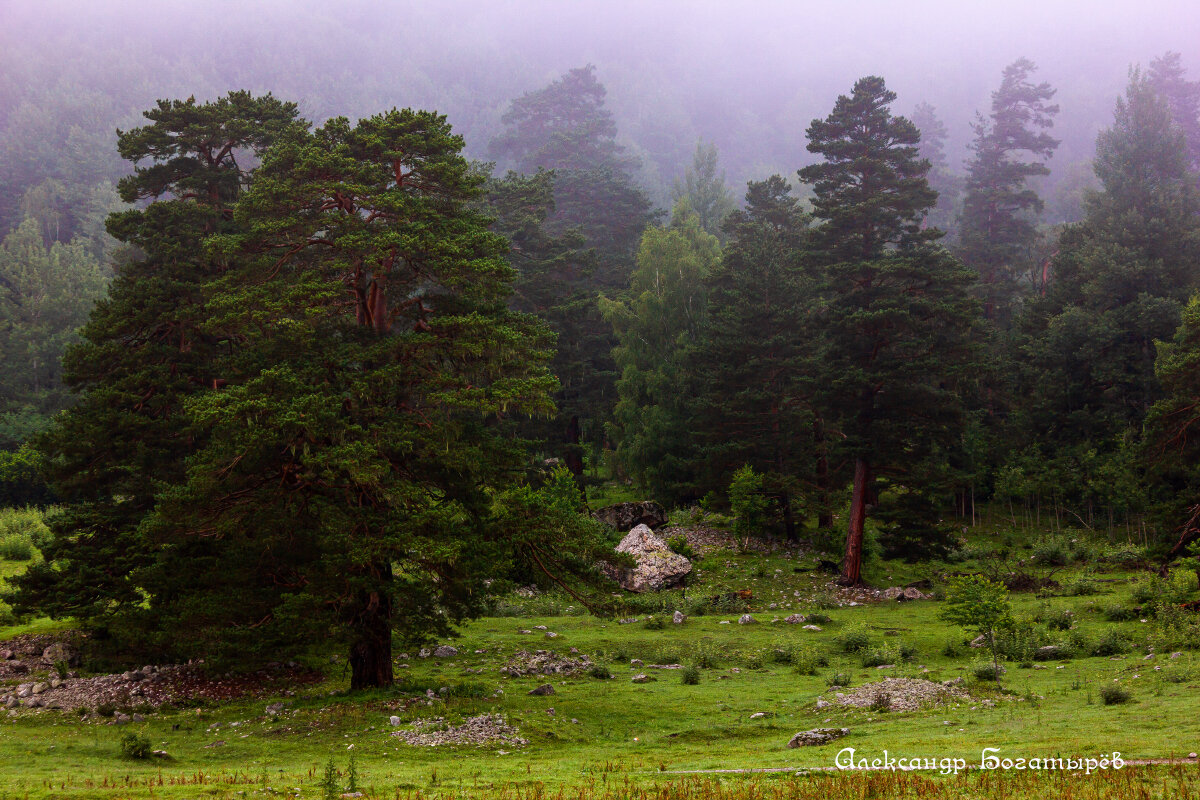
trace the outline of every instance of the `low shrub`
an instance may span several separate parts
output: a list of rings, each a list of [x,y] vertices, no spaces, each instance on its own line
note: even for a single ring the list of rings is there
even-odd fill
[[[1108,621],[1116,622],[1131,621],[1139,618],[1140,614],[1139,608],[1118,603],[1114,603],[1105,606],[1101,612]]]
[[[1100,688],[1099,693],[1104,705],[1113,705],[1127,703],[1132,699],[1132,694],[1126,689],[1118,684],[1114,683],[1105,685]]]
[[[831,687],[836,686],[845,687],[851,685],[852,677],[849,673],[837,672],[833,672],[827,677],[826,682],[827,686]]]
[[[1048,629],[1058,631],[1066,631],[1071,629],[1074,624],[1074,617],[1072,612],[1068,609],[1050,609],[1039,615],[1039,619]]]
[[[832,622],[832,618],[821,612],[816,612],[806,615],[806,622],[810,624],[819,625],[828,624]]]
[[[681,534],[677,534],[668,538],[667,543],[668,547],[676,553],[693,561],[696,557],[696,553],[690,545],[685,535]]]
[[[865,627],[860,624],[856,624],[849,627],[837,636],[835,640],[841,650],[847,653],[857,653],[869,647],[871,642],[869,633]]]
[[[0,536],[0,558],[12,561],[28,561],[34,558],[35,549],[32,540],[27,534],[11,533]]]
[[[685,667],[681,672],[681,683],[684,685],[697,685],[700,681],[700,669],[695,665]]]
[[[885,645],[862,651],[862,659],[861,663],[864,668],[868,668],[891,664],[893,665],[901,661],[901,655],[898,647],[886,643]]]
[[[977,680],[983,682],[995,682],[998,678],[1004,674],[1004,667],[990,662],[977,662],[970,667],[970,674]]]
[[[152,751],[150,740],[146,737],[130,730],[122,736],[120,742],[120,748],[123,755],[127,758],[139,760],[144,760],[150,758]]]
[[[642,626],[644,629],[651,630],[662,630],[665,626],[665,624],[662,617],[654,616],[649,616],[643,621]]]
[[[1064,596],[1089,596],[1099,593],[1099,585],[1093,580],[1085,576],[1081,576],[1068,581],[1062,585],[1060,593]]]
[[[1111,656],[1126,653],[1131,649],[1130,642],[1116,629],[1110,628],[1104,632],[1092,647],[1090,652],[1094,656]]]
[[[604,680],[612,678],[612,672],[608,667],[602,664],[594,664],[588,671],[588,675],[593,678]]]
[[[960,640],[952,638],[946,641],[942,648],[941,653],[948,658],[956,658],[964,654],[968,647]]]
[[[1114,543],[1106,546],[1101,550],[1100,558],[1103,562],[1126,568],[1130,568],[1146,561],[1146,548],[1129,543]]]
[[[1061,567],[1069,563],[1070,557],[1066,542],[1059,538],[1043,538],[1034,543],[1031,557],[1034,562],[1043,566]]]
[[[807,675],[815,675],[819,669],[829,667],[829,659],[813,645],[805,643],[793,648],[792,657],[792,664],[798,674]]]

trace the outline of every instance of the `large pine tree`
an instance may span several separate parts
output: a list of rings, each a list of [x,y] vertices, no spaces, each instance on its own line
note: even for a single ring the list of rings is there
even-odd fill
[[[979,273],[985,318],[1007,321],[1018,294],[1020,279],[1031,263],[1037,236],[1036,217],[1044,204],[1028,183],[1030,178],[1050,174],[1044,162],[1050,158],[1059,142],[1047,133],[1059,108],[1049,102],[1055,93],[1048,83],[1032,84],[1030,77],[1037,67],[1029,60],[1022,57],[1005,68],[1000,88],[993,93],[990,115],[979,116],[973,127],[975,133],[960,221],[960,252],[965,263]]]
[[[604,438],[604,423],[615,399],[616,368],[610,354],[615,343],[611,327],[601,317],[596,302],[600,293],[615,294],[628,286],[642,232],[654,218],[648,197],[635,183],[634,172],[639,164],[616,142],[617,127],[604,103],[606,90],[596,77],[594,66],[573,69],[549,85],[515,99],[502,119],[507,128],[491,142],[491,153],[529,176],[540,169],[553,170],[553,208],[544,223],[551,236],[563,236],[577,230],[593,253],[560,264],[551,280],[562,281],[568,290],[557,303],[537,313],[550,324],[558,339],[561,356],[553,365],[561,387],[555,398],[558,409],[553,431],[540,431],[551,451],[562,455],[573,474],[581,475],[585,446],[599,447]]]
[[[203,286],[226,270],[226,262],[210,257],[203,245],[208,236],[233,230],[233,213],[250,175],[247,166],[276,140],[301,126],[295,105],[236,91],[214,102],[162,101],[145,115],[151,124],[118,135],[118,150],[137,167],[118,187],[125,202],[152,201],[144,207],[113,214],[108,221],[109,234],[142,254],[118,267],[107,298],[98,303],[82,333],[82,342],[69,349],[64,361],[64,383],[81,397],[37,444],[45,455],[49,478],[64,506],[49,520],[55,535],[44,560],[18,578],[14,608],[62,617],[73,616],[88,625],[112,629],[132,651],[158,646],[165,640],[140,633],[154,628],[155,607],[145,605],[146,574],[159,549],[141,526],[155,506],[162,488],[182,478],[184,462],[207,437],[206,425],[196,425],[185,405],[220,379],[214,359],[229,343],[205,331],[206,310]]]
[[[950,447],[961,432],[961,403],[955,392],[955,378],[973,355],[968,336],[975,310],[967,294],[973,276],[935,242],[942,232],[922,226],[924,216],[937,198],[925,177],[931,165],[918,156],[919,131],[908,119],[892,116],[889,106],[896,97],[879,77],[860,78],[850,95],[839,97],[829,118],[814,121],[808,130],[809,150],[824,157],[823,162],[799,170],[800,179],[813,184],[815,216],[823,223],[813,232],[823,269],[823,346],[818,403],[841,438],[841,452],[854,463],[853,488],[841,582],[855,585],[862,581],[863,537],[869,505],[875,505],[881,476],[895,489],[912,492],[930,480],[929,465],[937,462],[938,448]]]

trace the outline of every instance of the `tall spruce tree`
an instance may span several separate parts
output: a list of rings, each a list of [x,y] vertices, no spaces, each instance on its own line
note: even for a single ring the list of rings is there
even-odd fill
[[[935,107],[925,101],[914,106],[911,120],[921,133],[919,148],[920,157],[930,162],[931,168],[927,177],[930,185],[938,194],[936,204],[926,217],[926,225],[948,232],[948,240],[957,240],[957,217],[961,210],[963,179],[950,170],[945,148],[948,132],[944,123],[937,114]]]
[[[962,430],[961,404],[954,381],[974,355],[969,336],[976,307],[967,295],[973,275],[934,242],[942,232],[922,227],[923,217],[937,197],[924,178],[931,166],[918,156],[919,131],[907,118],[891,116],[889,106],[896,97],[879,77],[860,78],[850,95],[839,97],[829,118],[814,121],[808,130],[809,150],[824,157],[824,161],[799,170],[800,179],[813,185],[815,216],[823,222],[813,233],[823,265],[823,345],[818,404],[842,438],[841,450],[854,464],[853,488],[841,582],[852,585],[862,582],[863,538],[869,506],[876,504],[881,476],[891,486],[913,491],[929,481],[941,448],[953,447]]]
[[[1017,395],[1027,399],[1020,413],[1025,425],[1019,448],[1041,452],[1040,462],[1047,466],[1042,493],[1060,497],[1088,522],[1099,505],[1114,511],[1141,510],[1129,505],[1140,498],[1112,496],[1113,474],[1128,475],[1129,443],[1138,441],[1146,412],[1162,395],[1155,373],[1155,341],[1170,339],[1179,325],[1181,306],[1200,284],[1200,226],[1200,195],[1189,167],[1186,141],[1164,100],[1140,71],[1134,71],[1124,97],[1118,99],[1113,126],[1099,135],[1094,168],[1103,188],[1085,198],[1086,218],[1062,233],[1045,296],[1032,302],[1021,323],[1021,349],[1025,355]],[[1068,484],[1063,476],[1076,475]]]
[[[734,472],[746,464],[763,476],[763,489],[775,499],[789,536],[795,536],[802,504],[822,515],[821,492],[827,485],[819,474],[824,443],[819,440],[819,419],[813,408],[814,339],[819,329],[813,322],[816,296],[813,277],[805,260],[808,219],[785,179],[776,176],[748,185],[745,209],[732,212],[724,223],[728,241],[720,264],[707,279],[708,315],[688,359],[695,385],[688,403],[691,413],[691,462],[688,469],[695,484],[694,496],[726,489]]]
[[[1186,79],[1186,69],[1182,66],[1181,55],[1176,52],[1169,52],[1151,61],[1148,76],[1150,84],[1167,102],[1172,118],[1184,134],[1188,149],[1190,164],[1193,171],[1200,171],[1200,82]]]
[[[136,248],[141,255],[118,266],[107,297],[96,306],[78,344],[69,349],[64,360],[64,381],[80,398],[37,443],[45,457],[50,481],[64,505],[48,520],[55,537],[44,553],[45,559],[16,580],[15,609],[77,619],[89,627],[110,630],[131,653],[163,643],[144,634],[154,628],[155,607],[145,605],[146,573],[160,549],[142,527],[164,487],[182,478],[184,463],[208,436],[205,425],[196,425],[186,407],[189,399],[210,389],[220,377],[214,366],[217,353],[229,343],[205,331],[204,284],[224,272],[226,264],[205,254],[204,239],[232,229],[233,212],[250,175],[246,165],[282,136],[303,126],[294,104],[235,91],[213,102],[161,101],[145,115],[151,124],[118,135],[118,149],[136,168],[118,186],[124,202],[151,201],[147,206],[110,215],[107,231],[119,241]]]
[[[716,144],[706,144],[698,140],[692,163],[686,170],[683,179],[676,182],[672,188],[672,198],[677,203],[681,200],[685,200],[698,219],[701,229],[721,240],[723,220],[737,207],[733,195],[726,183],[724,172],[719,170]]]
[[[991,110],[987,118],[979,114],[973,128],[975,132],[960,223],[962,259],[979,273],[985,318],[1008,321],[1019,291],[1019,281],[1032,263],[1037,235],[1036,217],[1044,203],[1028,184],[1029,178],[1050,174],[1046,163],[1060,142],[1047,134],[1059,107],[1049,102],[1055,93],[1048,83],[1033,84],[1029,78],[1036,68],[1033,62],[1022,57],[1005,68],[1000,88],[992,94]]]
[[[614,327],[619,343],[613,355],[621,375],[617,383],[618,397],[610,429],[619,462],[625,470],[663,502],[675,504],[693,492],[695,484],[687,465],[692,433],[688,404],[695,387],[688,357],[705,318],[707,308],[705,283],[721,256],[718,240],[703,229],[699,219],[682,200],[677,206],[670,227],[650,227],[644,234],[627,299],[601,298],[601,311]]]
[[[1193,296],[1183,311],[1181,323],[1172,340],[1157,342],[1156,377],[1164,395],[1150,410],[1147,417],[1145,450],[1156,489],[1156,520],[1161,548],[1170,560],[1183,555],[1191,543],[1200,537],[1200,296]]]
[[[540,169],[553,170],[554,207],[546,222],[547,232],[558,237],[578,229],[593,252],[591,259],[571,265],[562,273],[573,289],[559,306],[548,309],[545,316],[557,334],[560,348],[575,354],[567,368],[557,373],[559,379],[557,433],[548,437],[550,450],[561,453],[574,474],[582,474],[585,443],[597,448],[603,440],[604,424],[615,398],[616,369],[610,354],[615,343],[611,327],[601,318],[595,301],[600,293],[615,294],[628,286],[642,232],[654,218],[649,200],[632,178],[638,164],[616,141],[617,128],[610,111],[604,106],[606,90],[596,78],[594,66],[573,69],[548,86],[515,99],[502,119],[507,128],[491,142],[491,153],[529,175]]]

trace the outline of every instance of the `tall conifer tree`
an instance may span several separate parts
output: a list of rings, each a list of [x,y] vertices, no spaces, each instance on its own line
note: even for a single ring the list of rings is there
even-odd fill
[[[813,232],[823,266],[824,326],[820,403],[843,438],[842,451],[854,464],[853,488],[841,582],[854,585],[862,582],[863,538],[868,507],[876,504],[880,477],[908,489],[922,485],[939,446],[949,446],[961,432],[961,404],[955,392],[954,380],[973,355],[968,336],[975,308],[966,294],[972,275],[935,242],[942,232],[922,227],[923,218],[937,198],[925,177],[931,165],[918,156],[919,131],[907,118],[891,116],[889,106],[896,97],[879,77],[860,78],[850,95],[839,97],[829,118],[814,121],[808,130],[809,150],[824,157],[823,162],[799,170],[800,179],[813,184],[815,216],[823,223]]]

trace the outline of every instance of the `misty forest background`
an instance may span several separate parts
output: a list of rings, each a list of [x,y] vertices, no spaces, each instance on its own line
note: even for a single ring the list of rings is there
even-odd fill
[[[80,618],[130,647],[266,652],[336,631],[351,649],[355,686],[390,682],[390,632],[426,637],[485,607],[481,582],[549,582],[580,593],[603,586],[593,566],[611,546],[580,510],[623,494],[734,512],[757,535],[809,540],[841,562],[844,582],[860,582],[864,558],[943,556],[984,506],[1020,525],[1091,529],[1148,545],[1167,562],[1194,552],[1200,509],[1200,378],[1200,98],[1194,17],[1123,10],[1081,19],[1061,9],[978,18],[953,6],[864,4],[856,16],[764,4],[733,20],[716,4],[606,5],[608,20],[578,4],[462,5],[452,21],[440,4],[260,4],[189,13],[171,6],[10,7],[0,13],[0,505],[60,504],[44,561],[16,580],[15,610]]]

